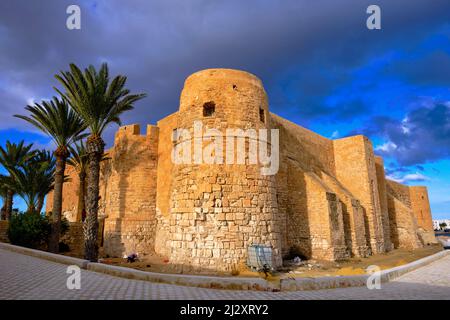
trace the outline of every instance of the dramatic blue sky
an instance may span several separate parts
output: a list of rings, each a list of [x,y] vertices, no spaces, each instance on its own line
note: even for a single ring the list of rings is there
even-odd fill
[[[371,138],[378,154],[385,156],[386,170],[391,178],[412,185],[427,185],[429,190],[434,218],[450,217],[450,0],[398,0],[394,1],[336,0],[237,1],[233,0],[133,0],[127,1],[1,0],[0,8],[0,143],[25,139],[41,147],[52,147],[48,139],[12,115],[21,112],[26,104],[49,98],[55,94],[51,86],[58,85],[52,76],[73,62],[83,66],[108,62],[112,72],[126,74],[133,92],[148,92],[148,97],[123,119],[125,123],[152,123],[177,110],[179,95],[185,78],[191,73],[204,68],[219,67],[243,69],[255,74],[263,80],[269,96],[271,111],[333,139],[361,132]],[[65,26],[68,4],[79,4],[82,11],[82,30],[68,31]],[[370,31],[365,27],[368,4],[378,4],[382,10],[382,29]],[[111,144],[114,128],[107,131],[107,140]]]

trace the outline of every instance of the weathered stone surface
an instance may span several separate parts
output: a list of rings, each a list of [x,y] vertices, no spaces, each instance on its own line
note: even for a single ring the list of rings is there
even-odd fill
[[[388,180],[387,184],[389,216],[390,220],[391,238],[393,244],[395,248],[404,248],[413,249],[421,247],[423,246],[418,236],[418,227],[417,220],[411,206],[411,201],[409,191],[409,187],[393,181]]]
[[[69,222],[69,228],[65,234],[60,238],[60,242],[67,244],[69,246],[70,254],[77,257],[84,257],[84,239],[83,222]],[[103,232],[104,220],[100,218],[99,222],[99,226],[98,241],[101,247],[103,243]]]
[[[386,187],[386,178],[384,166],[384,161],[382,157],[376,156],[375,158],[375,162],[377,181],[378,190],[380,202],[381,216],[383,231],[384,242],[385,250],[389,251],[393,249],[390,235],[391,234],[389,218],[388,205],[388,198]],[[431,212],[430,215],[431,218]]]
[[[346,186],[351,193],[359,200],[364,212],[365,228],[366,237],[368,241],[368,245],[373,253],[381,253],[385,251],[383,226],[382,221],[382,216],[374,156],[372,144],[366,136],[357,136],[340,139],[334,141],[335,160],[336,168],[336,176],[339,181]]]
[[[66,174],[70,179],[64,183],[63,190],[64,198],[62,214],[69,222],[74,222],[81,221],[81,216],[77,217],[78,209],[79,180],[78,175],[73,167],[67,165],[66,170]],[[46,213],[51,213],[53,206],[53,191],[46,197]]]
[[[339,260],[351,255],[364,257],[372,253],[380,253],[399,247],[418,247],[433,240],[428,196],[425,187],[408,187],[386,180],[382,158],[375,156],[371,142],[365,136],[355,136],[333,141],[269,112],[268,99],[261,81],[253,75],[241,71],[225,69],[211,69],[198,72],[187,78],[181,95],[179,111],[159,121],[156,126],[148,126],[146,135],[141,135],[139,125],[122,126],[116,134],[114,147],[108,151],[110,159],[102,164],[100,212],[105,218],[103,249],[105,254],[117,257],[134,250],[142,255],[155,252],[167,257],[171,263],[209,269],[232,271],[246,262],[248,245],[259,244],[271,246],[273,250],[273,266],[280,266],[284,255],[293,253],[316,259]],[[173,148],[183,143],[191,147],[198,142],[203,150],[216,138],[212,135],[202,141],[193,136],[195,121],[201,121],[204,130],[214,129],[223,134],[224,151],[228,137],[226,129],[279,129],[279,169],[277,175],[261,176],[260,165],[249,163],[250,139],[245,139],[244,145],[247,156],[242,164],[224,162],[183,164],[173,162],[172,155]],[[68,171],[73,180],[64,187],[64,210],[68,216],[76,210],[78,189],[76,173]],[[191,137],[180,137],[176,142],[172,139],[176,129],[186,129]],[[226,156],[237,160],[236,148]],[[51,201],[47,201],[47,211],[51,211]]]
[[[427,244],[438,243],[435,237],[435,233],[434,232],[430,206],[427,189],[426,187],[418,186],[413,186],[409,188],[410,194],[411,204],[411,208],[417,220],[419,238],[423,244]]]

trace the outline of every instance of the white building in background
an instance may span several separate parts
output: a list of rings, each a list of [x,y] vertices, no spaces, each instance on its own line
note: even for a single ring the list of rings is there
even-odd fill
[[[440,228],[440,224],[445,223],[447,225],[446,228],[450,228],[450,219],[442,219],[438,220],[433,220],[433,229],[435,230],[439,230]]]

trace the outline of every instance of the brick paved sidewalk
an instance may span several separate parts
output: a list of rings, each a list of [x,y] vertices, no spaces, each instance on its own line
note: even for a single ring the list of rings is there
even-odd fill
[[[295,299],[438,299],[445,299],[450,300],[450,255],[407,274],[390,283],[382,284],[381,290],[370,290],[365,287],[346,288],[314,291],[282,292],[275,293],[269,292],[218,290],[188,287],[125,279],[83,270],[81,274],[81,290],[69,290],[66,286],[66,282],[69,275],[66,272],[68,266],[0,249],[0,299],[136,299],[218,299],[222,300],[235,299],[243,300],[250,299]]]

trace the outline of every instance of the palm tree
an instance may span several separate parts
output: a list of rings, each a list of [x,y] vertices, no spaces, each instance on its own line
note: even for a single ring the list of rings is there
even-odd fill
[[[9,188],[13,190],[24,200],[27,206],[26,212],[31,213],[40,214],[43,204],[43,200],[48,193],[53,189],[54,183],[54,175],[56,162],[49,151],[38,151],[36,156],[27,161],[11,173],[11,177],[0,176],[0,181]]]
[[[70,71],[63,71],[55,76],[65,89],[65,93],[56,89],[61,96],[68,101],[72,108],[80,115],[87,125],[90,131],[90,135],[87,140],[86,147],[88,158],[86,208],[87,214],[84,227],[85,237],[85,259],[96,262],[98,258],[98,247],[97,243],[98,233],[98,212],[99,190],[100,162],[104,153],[105,144],[102,138],[103,131],[112,123],[121,124],[120,116],[125,112],[134,109],[134,103],[143,98],[146,94],[130,94],[129,90],[125,88],[127,78],[119,74],[110,82],[108,65],[103,63],[98,73],[94,67],[90,66],[82,72],[75,64],[70,64]]]
[[[10,219],[12,212],[14,193],[14,189],[8,186],[13,185],[11,180],[13,174],[17,169],[19,167],[27,161],[34,156],[34,152],[30,151],[32,147],[32,144],[24,145],[24,141],[22,141],[18,144],[7,141],[6,144],[6,149],[0,146],[0,163],[8,172],[10,176],[9,178],[3,178],[4,182],[6,182],[7,190],[6,198],[5,203],[5,214],[6,220]]]
[[[33,106],[27,106],[25,109],[30,112],[30,116],[14,115],[30,123],[48,135],[55,143],[57,147],[54,153],[56,160],[52,216],[52,229],[49,244],[49,251],[57,254],[59,247],[59,239],[61,227],[62,200],[66,161],[70,154],[68,147],[76,141],[84,137],[83,132],[86,127],[82,119],[75,111],[71,109],[66,101],[53,97],[52,101],[44,101],[40,104],[36,104]]]
[[[9,180],[8,187],[14,190],[25,202],[27,206],[26,212],[31,213],[37,213],[37,208],[39,199],[40,191],[42,187],[42,183],[49,179],[53,179],[53,171],[49,174],[47,168],[48,164],[31,161],[26,163],[12,174],[12,179]]]

